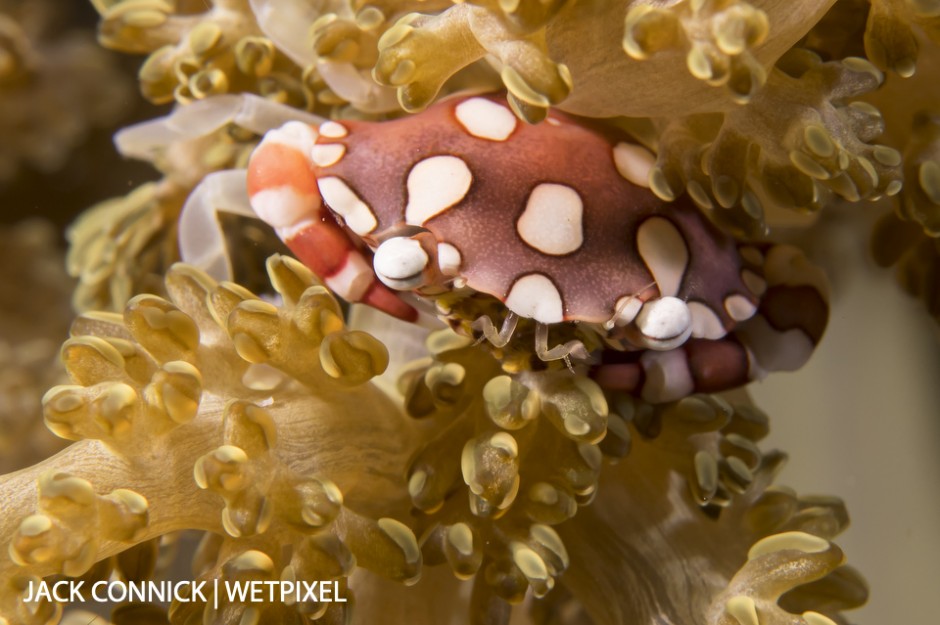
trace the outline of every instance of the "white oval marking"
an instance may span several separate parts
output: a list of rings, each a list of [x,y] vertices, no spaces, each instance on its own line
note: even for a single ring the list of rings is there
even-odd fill
[[[469,99],[461,103],[456,107],[455,112],[457,119],[470,135],[480,138],[495,141],[505,141],[516,128],[517,120],[514,114],[506,107],[486,99],[477,97]]]
[[[319,130],[319,134],[322,136],[332,138],[342,138],[348,136],[348,131],[344,125],[334,121],[327,121],[320,125]]]
[[[316,130],[308,124],[298,121],[291,121],[276,129],[265,134],[262,140],[262,144],[278,144],[294,148],[300,151],[304,155],[308,154],[315,143],[318,135]]]
[[[683,237],[671,222],[661,217],[652,217],[640,225],[637,234],[637,248],[641,257],[653,276],[663,297],[677,295],[689,260],[689,253]]]
[[[396,289],[411,289],[422,281],[422,273],[429,263],[429,257],[418,241],[407,237],[396,237],[383,242],[376,251],[373,260],[373,264],[377,276],[387,285]]]
[[[349,187],[344,181],[336,177],[320,178],[317,182],[322,198],[331,209],[342,217],[351,230],[360,236],[372,232],[377,226],[377,219],[371,210]]]
[[[568,186],[550,183],[545,183],[537,186],[529,196],[526,207],[516,224],[517,232],[526,244],[543,253],[551,255],[564,255],[578,250],[583,243],[583,204],[577,192]]]
[[[752,317],[756,311],[756,306],[744,296],[739,294],[735,294],[727,297],[724,301],[725,309],[732,318],[737,321],[744,321]]]
[[[437,247],[438,264],[441,271],[444,275],[451,276],[456,276],[459,272],[462,261],[461,255],[458,249],[454,246],[448,243],[439,243]]]
[[[405,211],[406,222],[411,225],[422,225],[427,221],[461,201],[469,190],[472,180],[472,175],[466,163],[457,156],[432,156],[416,164],[409,173],[407,181],[408,201]]]
[[[272,188],[266,188],[254,194],[250,199],[250,205],[258,217],[276,229],[290,228],[307,221],[315,215],[320,206],[320,198],[314,193],[308,194],[298,192],[294,186],[281,186]]]
[[[710,307],[703,303],[695,301],[690,301],[688,307],[691,315],[692,331],[692,336],[696,338],[702,338],[712,340],[716,340],[725,336],[726,332],[720,318]]]
[[[350,253],[339,271],[333,275],[324,278],[324,282],[335,292],[344,299],[351,302],[360,301],[372,283],[374,275],[366,260],[359,253]]]
[[[328,167],[333,165],[341,159],[345,153],[346,147],[341,144],[316,144],[311,151],[311,160],[317,165],[321,167]]]
[[[639,145],[620,142],[613,149],[613,155],[615,166],[622,177],[632,183],[648,189],[650,185],[649,178],[650,172],[655,163],[656,158],[650,151]]]
[[[635,296],[631,295],[619,298],[616,302],[614,316],[605,324],[608,330],[615,326],[620,327],[625,326],[633,322],[643,306],[643,301]]]
[[[529,274],[516,280],[507,296],[505,304],[512,311],[521,316],[534,319],[542,323],[557,323],[563,321],[563,306],[561,296],[557,289],[549,278],[541,274]]]
[[[275,227],[275,231],[279,238],[286,243],[296,236],[298,236],[304,231],[313,226],[315,226],[320,222],[319,217],[315,219],[303,219],[292,225],[281,227]]]

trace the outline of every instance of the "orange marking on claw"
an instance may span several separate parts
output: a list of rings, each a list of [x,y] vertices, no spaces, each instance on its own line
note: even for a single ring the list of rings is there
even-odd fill
[[[319,193],[316,182],[316,177],[306,157],[296,148],[276,143],[262,143],[253,155],[249,164],[247,182],[249,195],[253,195],[261,191],[286,186],[292,187],[300,193],[314,195]]]

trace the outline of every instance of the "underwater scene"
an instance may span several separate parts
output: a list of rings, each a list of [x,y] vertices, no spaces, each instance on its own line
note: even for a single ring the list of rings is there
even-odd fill
[[[373,625],[888,625],[936,621],[932,600],[940,579],[940,0],[0,0],[0,453],[0,625]]]

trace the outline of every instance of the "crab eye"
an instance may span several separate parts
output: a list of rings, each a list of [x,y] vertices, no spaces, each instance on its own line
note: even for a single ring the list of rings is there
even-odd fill
[[[684,343],[692,333],[692,318],[689,308],[685,302],[679,298],[667,296],[652,301],[646,304],[639,313],[636,319],[636,327],[639,331],[638,341],[647,348],[659,351],[670,350]]]
[[[377,276],[386,285],[397,290],[408,290],[422,285],[424,272],[429,265],[430,259],[418,240],[408,237],[393,237],[382,243],[376,251],[373,260],[373,265]]]

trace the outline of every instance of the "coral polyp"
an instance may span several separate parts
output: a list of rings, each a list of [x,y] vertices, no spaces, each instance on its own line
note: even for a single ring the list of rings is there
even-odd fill
[[[448,562],[459,578],[475,578],[471,613],[503,615],[531,589],[537,598],[547,595],[578,555],[571,554],[557,530],[596,497],[605,456],[621,459],[630,475],[673,483],[690,523],[709,523],[712,514],[731,519],[753,506],[758,523],[729,562],[741,567],[753,542],[783,529],[812,533],[778,540],[767,552],[833,552],[827,541],[845,522],[827,522],[839,505],[827,503],[795,521],[777,505],[772,516],[761,512],[776,455],[765,458],[754,443],[766,432],[766,419],[748,408],[734,408],[716,397],[696,396],[660,409],[621,395],[614,414],[597,384],[564,371],[505,376],[487,352],[445,329],[428,338],[434,361],[407,367],[400,378],[409,418],[369,382],[389,361],[384,346],[368,334],[346,328],[334,298],[296,260],[274,257],[267,263],[272,284],[285,303],[277,308],[233,284],[217,283],[192,267],[176,266],[166,276],[167,299],[144,295],[133,298],[122,313],[86,313],[77,319],[62,354],[74,384],[54,387],[44,397],[46,423],[58,435],[77,441],[65,453],[4,479],[4,491],[23,494],[5,504],[3,533],[11,536],[5,611],[17,622],[41,622],[58,607],[49,605],[38,611],[16,599],[38,575],[86,575],[95,563],[143,541],[186,528],[205,531],[198,579],[334,580],[352,597],[364,583],[352,575],[361,568],[409,585],[427,573],[424,565]],[[350,609],[342,604],[255,607],[245,603],[181,602],[170,611],[172,621],[196,617],[235,622],[251,613],[292,622]],[[719,600],[719,589],[773,603],[777,597],[739,580],[761,574],[741,572],[700,597],[703,604]],[[790,585],[796,586],[833,572],[842,559],[832,555]],[[662,581],[680,585],[686,572]],[[367,449],[368,475],[359,471]]]
[[[285,566],[303,570],[305,576],[343,577],[346,572],[340,561],[355,559],[358,565],[398,580],[412,580],[420,569],[420,554],[413,532],[391,516],[369,517],[371,510],[402,514],[405,488],[399,469],[417,434],[376,389],[362,384],[387,366],[386,348],[365,333],[346,329],[332,296],[293,260],[274,258],[269,267],[272,281],[287,304],[280,310],[234,285],[216,284],[199,271],[181,266],[168,272],[166,288],[171,300],[142,295],[131,300],[122,314],[89,312],[76,320],[62,354],[74,384],[52,388],[44,398],[46,424],[59,435],[80,442],[39,470],[38,505],[26,516],[5,504],[4,535],[12,535],[10,566],[26,566],[38,576],[61,572],[73,576],[85,574],[96,562],[144,540],[189,527],[241,540]],[[342,451],[354,437],[371,438],[370,480],[364,484],[355,473],[362,458]],[[16,473],[4,482],[4,492],[34,491],[30,476]],[[218,568],[243,557],[247,548],[222,547]],[[281,562],[281,545],[298,542],[292,561]],[[20,574],[6,567],[3,577],[15,583]],[[12,612],[25,620],[29,610],[21,605]],[[173,502],[187,501],[188,511],[182,515]],[[384,492],[388,506],[371,499]],[[35,494],[17,504],[32,507]],[[286,445],[295,451],[281,457],[279,450]],[[313,416],[335,419],[336,428]],[[361,501],[367,514],[354,512]],[[133,491],[118,486],[134,482]],[[355,409],[366,403],[372,412]]]

